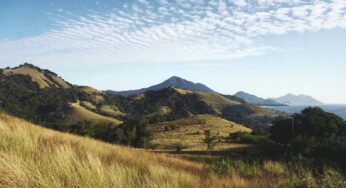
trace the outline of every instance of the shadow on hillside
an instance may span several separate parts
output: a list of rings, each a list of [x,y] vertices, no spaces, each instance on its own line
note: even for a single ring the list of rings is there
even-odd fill
[[[260,153],[261,149],[259,146],[247,146],[249,147],[235,148],[223,149],[215,150],[211,151],[210,156],[209,153],[207,150],[184,150],[177,152],[179,151],[171,150],[152,150],[152,152],[159,153],[164,153],[176,155],[180,155],[199,156],[206,156],[221,157],[225,157],[244,156],[252,156],[257,154]]]

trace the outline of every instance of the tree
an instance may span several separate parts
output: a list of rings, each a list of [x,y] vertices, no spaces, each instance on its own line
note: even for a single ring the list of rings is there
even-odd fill
[[[123,128],[127,143],[128,146],[142,147],[147,148],[150,146],[150,142],[152,134],[151,133],[148,126],[150,122],[146,119],[136,119],[130,118],[126,120],[125,120],[122,126],[121,127]]]
[[[321,108],[313,107],[315,108],[310,107],[305,109],[299,114],[294,114],[292,117],[294,121],[294,124],[292,124],[292,119],[288,119],[282,120],[275,122],[270,131],[271,133],[271,139],[279,143],[286,144],[290,143],[298,136],[306,138],[314,137],[317,143],[318,142],[324,139],[336,138],[338,136],[345,130],[346,125],[343,119],[334,114],[323,111]]]
[[[136,126],[136,134],[134,144],[135,147],[139,147],[148,148],[150,147],[150,140],[152,135],[149,129],[148,124],[149,126],[149,121],[146,119],[139,119]]]
[[[211,132],[208,128],[208,130],[205,130],[204,133],[205,137],[203,141],[205,141],[203,142],[207,144],[207,146],[208,154],[210,155],[212,150],[216,143],[217,136],[213,136],[212,137]]]

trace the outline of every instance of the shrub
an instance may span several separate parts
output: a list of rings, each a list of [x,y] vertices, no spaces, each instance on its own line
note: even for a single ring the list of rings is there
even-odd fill
[[[264,144],[268,143],[268,136],[264,135],[255,135],[247,133],[239,133],[237,136],[236,140],[239,142],[243,143],[254,144]]]

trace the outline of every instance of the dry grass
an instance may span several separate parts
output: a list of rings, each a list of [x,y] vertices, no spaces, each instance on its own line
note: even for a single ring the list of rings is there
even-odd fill
[[[175,90],[179,93],[183,95],[190,94],[195,94],[208,104],[209,106],[213,107],[214,110],[220,114],[221,114],[222,110],[227,106],[237,105],[241,105],[239,102],[235,101],[233,101],[216,93],[205,92],[201,91],[194,91],[183,89],[179,89],[175,88]]]
[[[98,124],[107,123],[112,123],[118,125],[122,123],[123,122],[114,118],[103,116],[94,112],[91,111],[83,107],[77,102],[78,103],[75,103],[71,104],[71,109],[67,118],[66,119],[66,124],[70,124],[68,125],[74,124],[81,121],[86,121]]]
[[[236,148],[246,146],[241,144],[228,143],[226,141],[230,133],[239,132],[251,132],[251,129],[245,127],[239,124],[232,122],[226,120],[221,118],[210,115],[199,115],[188,118],[184,118],[174,121],[166,122],[153,125],[154,132],[154,137],[152,142],[157,149],[175,149],[171,146],[178,144],[182,144],[188,150],[204,150],[207,148],[203,142],[204,136],[204,130],[208,129],[212,131],[212,134],[216,135],[217,134],[220,140],[214,149],[225,149]],[[165,130],[165,128],[168,129],[170,130]]]
[[[54,75],[52,75],[52,79],[54,80],[51,80],[48,78],[41,72],[40,71],[27,66],[23,66],[13,69],[4,69],[4,74],[7,75],[26,75],[31,77],[32,81],[37,83],[40,87],[41,88],[46,88],[51,86],[49,85],[53,85],[64,88],[69,88],[70,86],[62,79],[61,78]],[[58,83],[60,85],[58,85],[54,83]]]
[[[115,117],[124,116],[125,114],[118,109],[117,106],[107,105],[102,105],[99,109],[101,113],[103,113],[109,116]]]
[[[95,105],[90,102],[86,101],[82,101],[80,102],[80,106],[81,106],[87,109],[88,110],[93,111],[97,109]]]
[[[220,177],[204,171],[201,164],[190,162],[184,160],[166,156],[162,154],[155,154],[139,149],[133,149],[104,143],[87,138],[57,132],[39,127],[19,119],[0,113],[0,187],[161,187],[244,187],[246,182],[241,178],[235,174],[225,177]]]

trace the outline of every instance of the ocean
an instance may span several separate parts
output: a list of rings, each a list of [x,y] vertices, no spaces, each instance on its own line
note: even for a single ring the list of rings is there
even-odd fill
[[[346,120],[346,105],[319,105],[321,106],[317,106],[328,112],[333,113],[341,117],[345,120]],[[299,106],[265,106],[265,108],[273,109],[279,111],[290,113],[298,113],[300,112],[305,108],[310,106],[305,105],[301,105]],[[314,107],[316,107],[315,105]]]

